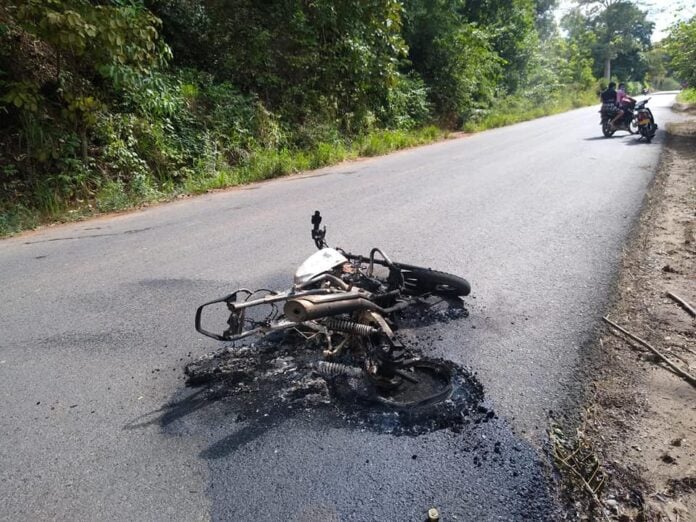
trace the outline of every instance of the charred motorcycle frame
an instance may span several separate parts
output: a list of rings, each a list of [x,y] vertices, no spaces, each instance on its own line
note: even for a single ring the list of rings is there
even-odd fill
[[[292,288],[279,292],[266,289],[252,290],[241,288],[228,295],[201,305],[196,312],[195,325],[198,332],[219,341],[234,341],[288,330],[300,335],[303,342],[315,344],[321,351],[322,358],[315,366],[316,371],[328,380],[339,377],[362,379],[375,389],[381,401],[396,406],[412,405],[447,398],[451,392],[450,369],[444,364],[415,357],[395,334],[395,314],[412,306],[432,304],[432,299],[459,299],[470,293],[470,285],[466,280],[454,275],[418,266],[394,262],[380,248],[373,248],[368,256],[355,255],[338,248],[329,248],[325,240],[326,228],[320,228],[321,216],[317,210],[312,217],[312,237],[319,251],[305,260],[296,271]],[[223,305],[229,313],[223,332],[208,331],[203,325],[204,313],[209,307]],[[403,389],[425,384],[429,392],[414,399],[402,394]],[[262,308],[266,311],[260,315],[256,313]]]

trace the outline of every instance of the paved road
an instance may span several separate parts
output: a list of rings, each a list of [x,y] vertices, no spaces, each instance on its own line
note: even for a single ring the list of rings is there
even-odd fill
[[[370,160],[353,162],[318,172],[182,201],[139,212],[51,228],[0,242],[0,392],[4,400],[0,425],[0,499],[2,519],[139,520],[421,520],[430,505],[438,506],[447,520],[553,519],[555,509],[542,450],[549,411],[562,411],[576,399],[584,354],[608,299],[622,249],[658,163],[663,135],[648,146],[631,137],[601,138],[594,107]],[[358,253],[378,244],[396,259],[462,274],[474,285],[467,319],[429,327],[427,352],[473,368],[485,389],[486,405],[497,417],[463,431],[441,430],[418,436],[397,436],[349,423],[329,408],[263,412],[245,420],[234,401],[209,402],[183,384],[182,366],[193,357],[217,349],[216,342],[196,335],[191,322],[195,305],[237,286],[284,287],[297,264],[314,250],[308,235],[308,215],[319,207],[325,216],[330,242]],[[651,101],[661,125],[676,117],[667,109],[674,96],[661,94]]]

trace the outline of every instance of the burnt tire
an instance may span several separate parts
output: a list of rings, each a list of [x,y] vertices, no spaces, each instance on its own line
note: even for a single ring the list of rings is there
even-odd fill
[[[438,404],[447,400],[453,395],[453,372],[450,366],[440,361],[424,360],[416,360],[399,369],[399,373],[406,376],[401,378],[397,373],[395,377],[400,381],[398,386],[382,387],[378,385],[375,387],[377,403],[396,409],[415,408],[421,408]]]
[[[456,297],[469,295],[471,291],[471,287],[468,281],[452,274],[430,269],[415,267],[403,272],[404,280],[404,284],[408,292],[415,295],[420,295],[428,293],[444,296]]]

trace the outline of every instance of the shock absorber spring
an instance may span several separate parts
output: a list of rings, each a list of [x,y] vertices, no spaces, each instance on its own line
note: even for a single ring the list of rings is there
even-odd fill
[[[346,376],[359,378],[363,376],[363,370],[357,367],[347,365],[333,362],[320,361],[316,364],[315,368],[318,373],[325,378],[331,378],[339,376]]]
[[[342,319],[328,318],[323,321],[323,324],[329,329],[337,332],[348,333],[363,336],[368,336],[379,332],[379,330],[369,325],[364,324]]]

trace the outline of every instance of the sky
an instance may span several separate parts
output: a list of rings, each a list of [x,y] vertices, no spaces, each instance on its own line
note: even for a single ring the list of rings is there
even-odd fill
[[[657,42],[663,38],[668,34],[670,26],[675,22],[681,20],[686,20],[696,15],[696,0],[636,0],[636,4],[643,9],[648,11],[648,19],[655,23],[655,28],[652,37],[653,42]],[[576,4],[574,0],[560,0],[557,13],[559,18],[572,7]]]

